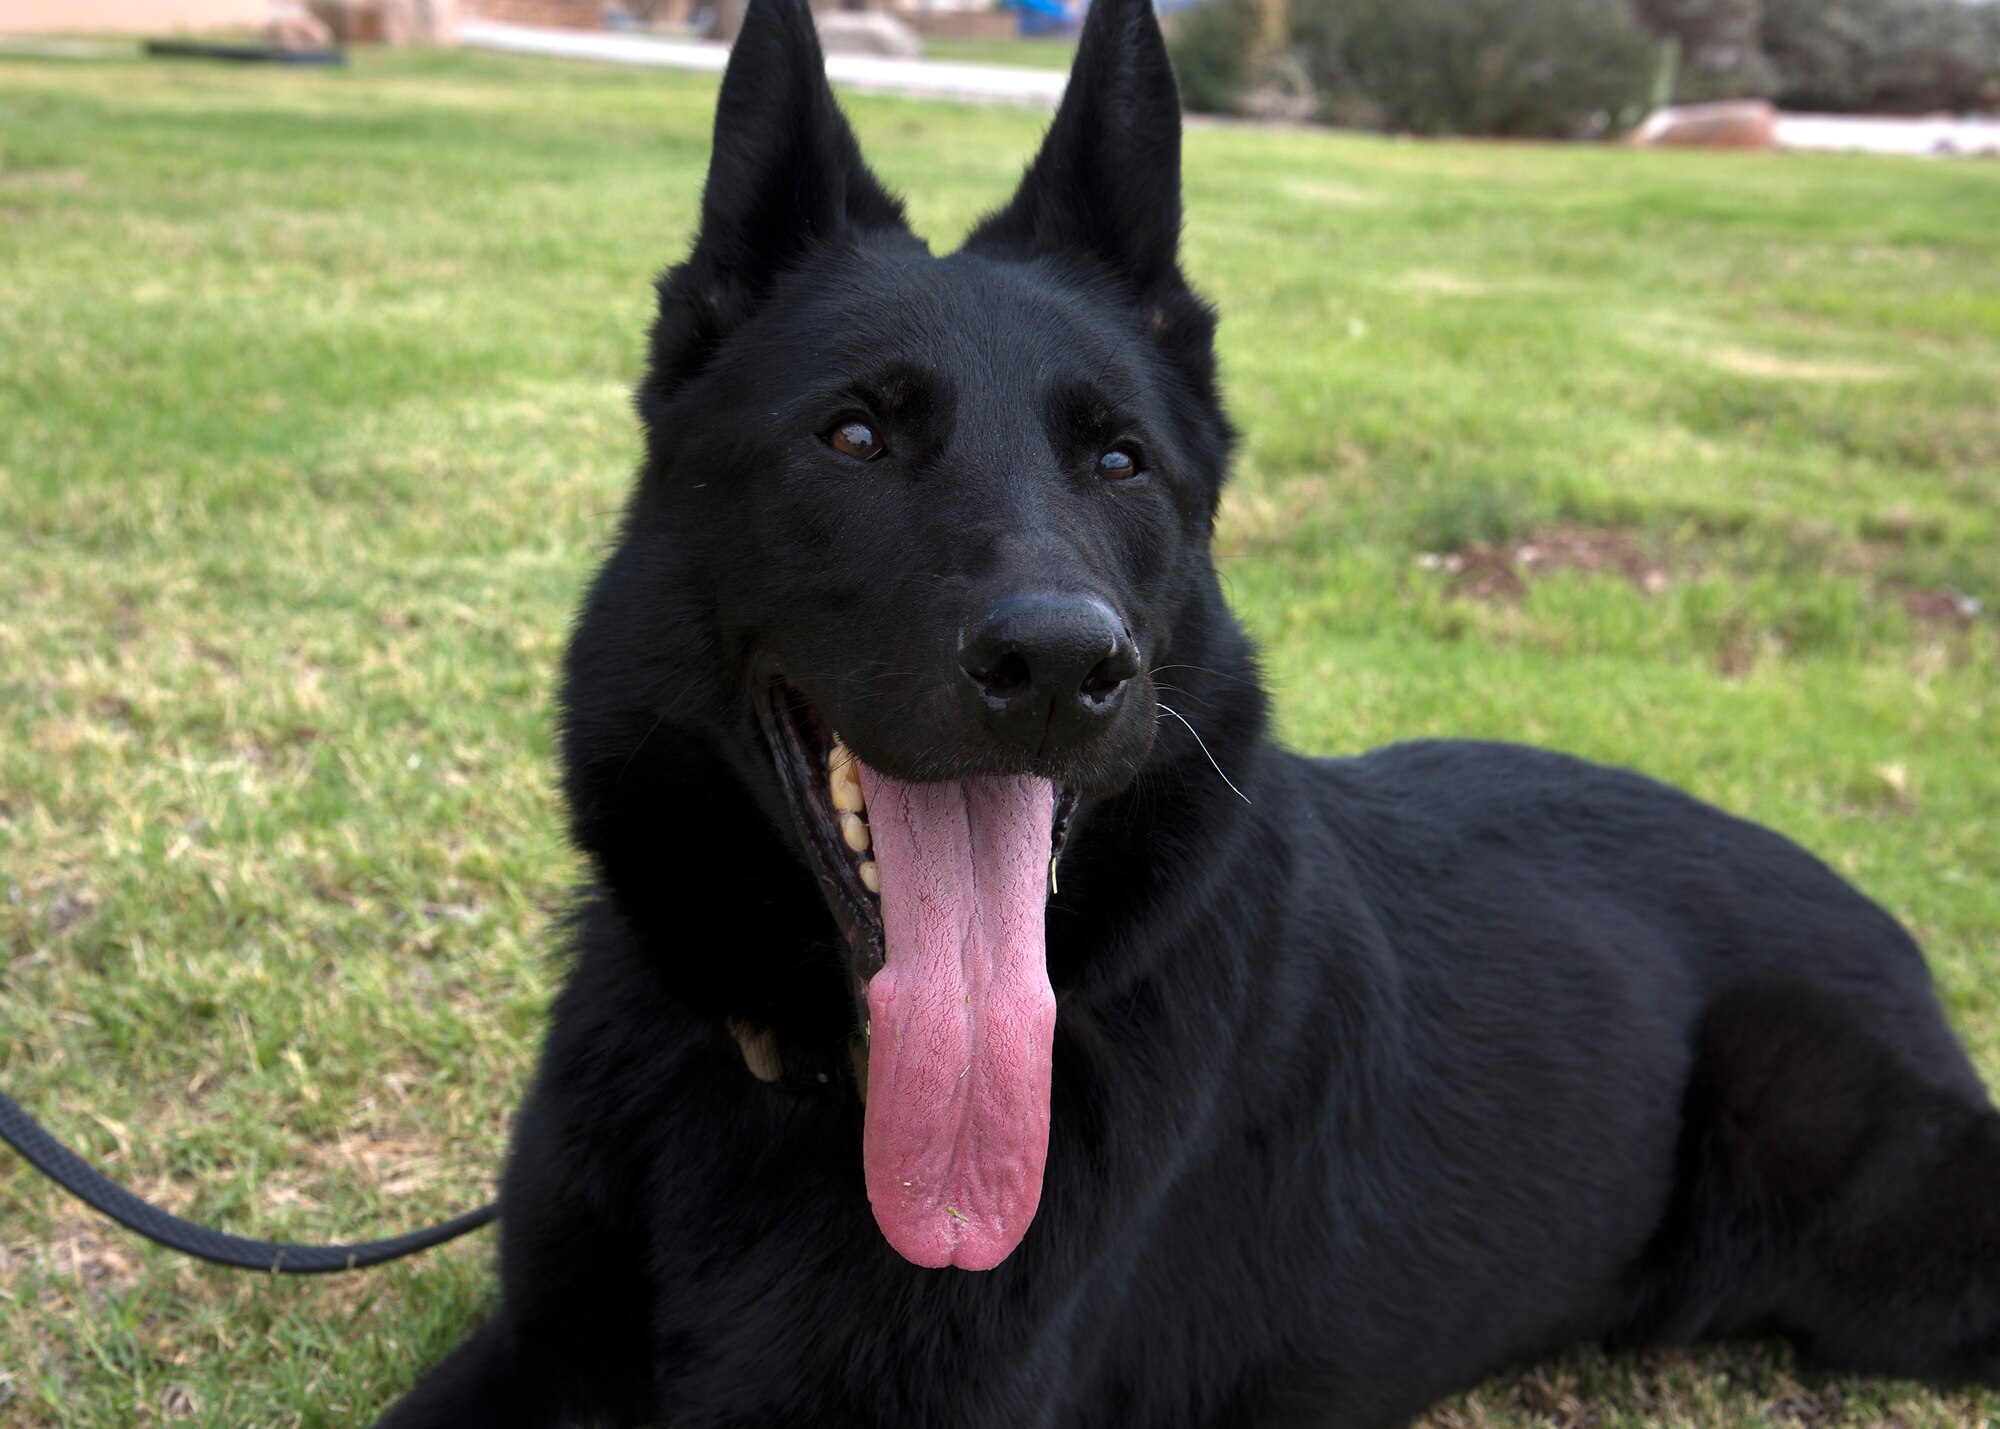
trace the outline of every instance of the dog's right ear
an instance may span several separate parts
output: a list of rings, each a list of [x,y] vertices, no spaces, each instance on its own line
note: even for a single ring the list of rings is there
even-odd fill
[[[751,312],[779,275],[796,264],[814,244],[847,240],[870,230],[908,232],[901,205],[870,172],[831,91],[808,0],[751,0],[721,85],[698,237],[687,260],[661,278],[648,387],[663,396],[698,371],[718,342]]]
[[[1020,258],[1049,257],[1082,261],[1119,280],[1152,338],[1181,365],[1204,395],[1213,394],[1215,315],[1189,287],[1178,264],[1181,217],[1181,107],[1173,69],[1152,0],[1091,0],[1066,92],[1043,143],[1011,201],[979,223],[964,243],[968,251]]]

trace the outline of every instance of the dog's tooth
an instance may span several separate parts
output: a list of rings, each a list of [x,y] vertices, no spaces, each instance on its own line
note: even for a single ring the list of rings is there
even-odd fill
[[[731,1017],[724,1020],[726,1028],[738,1044],[747,1068],[760,1081],[771,1084],[783,1076],[783,1062],[774,1030]]]
[[[849,849],[858,854],[868,852],[870,845],[870,837],[867,824],[855,813],[843,813],[841,820],[841,831],[843,839]]]
[[[869,893],[880,894],[880,878],[878,864],[871,859],[860,863],[858,870],[861,881]]]
[[[835,770],[830,781],[831,800],[835,809],[843,813],[859,814],[865,811],[865,800],[859,783],[850,766],[844,766]]]

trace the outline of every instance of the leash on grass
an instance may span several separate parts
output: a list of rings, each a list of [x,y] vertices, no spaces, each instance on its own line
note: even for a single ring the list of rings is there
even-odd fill
[[[354,1244],[308,1245],[266,1242],[228,1234],[183,1219],[147,1202],[100,1173],[59,1142],[5,1093],[0,1091],[0,1136],[33,1166],[86,1204],[140,1235],[160,1245],[215,1264],[270,1273],[315,1274],[365,1268],[412,1255],[444,1243],[493,1222],[499,1212],[497,1201],[432,1227],[387,1239]]]

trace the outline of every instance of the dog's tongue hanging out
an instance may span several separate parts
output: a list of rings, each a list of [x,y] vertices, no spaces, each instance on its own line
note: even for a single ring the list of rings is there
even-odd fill
[[[887,963],[868,985],[871,1031],[864,1138],[865,1183],[878,1223],[894,1249],[921,1266],[988,1270],[1007,1257],[1024,1235],[1039,1203],[1046,1157],[1055,1003],[1046,968],[1043,921],[1055,793],[1049,781],[1029,777],[909,784],[860,769],[877,867]]]

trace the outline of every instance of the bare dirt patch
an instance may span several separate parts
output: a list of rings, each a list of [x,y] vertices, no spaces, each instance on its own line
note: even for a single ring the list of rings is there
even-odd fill
[[[1874,383],[1888,381],[1902,375],[1901,370],[1891,366],[1853,361],[1795,359],[1776,354],[1735,347],[1722,347],[1707,353],[1708,359],[1714,366],[1737,375],[1795,381],[1830,383]]]
[[[1932,589],[1906,588],[1895,593],[1912,625],[1927,630],[1969,630],[1977,623],[1983,612],[1982,603],[1976,598],[1955,589],[1945,587]]]
[[[14,951],[24,959],[89,921],[97,911],[100,900],[96,891],[87,884],[56,877],[42,876],[11,884],[0,894],[27,916],[16,926],[24,939]]]
[[[446,1183],[448,1166],[435,1143],[419,1138],[343,1134],[331,1142],[309,1147],[304,1158],[315,1170],[332,1171],[347,1181],[371,1185],[385,1198],[398,1199]],[[294,1189],[289,1199],[310,1209],[316,1209],[303,1192]]]
[[[1616,574],[1644,594],[1655,595],[1667,587],[1671,577],[1665,563],[1648,553],[1631,531],[1615,528],[1598,529],[1561,527],[1539,530],[1523,540],[1497,544],[1477,541],[1451,553],[1423,553],[1418,564],[1446,575],[1448,596],[1514,604],[1525,597],[1531,581],[1566,570],[1588,575]]]
[[[81,169],[30,169],[0,172],[0,190],[75,192],[86,188],[90,185],[88,173]]]
[[[0,1288],[12,1289],[20,1273],[32,1262],[68,1279],[88,1295],[129,1289],[139,1279],[140,1265],[128,1239],[102,1222],[78,1216],[60,1220],[30,1243],[0,1244]]]
[[[1329,180],[1290,180],[1283,185],[1284,192],[1291,197],[1322,205],[1338,207],[1377,207],[1384,202],[1384,195],[1378,190]]]
[[[1496,291],[1494,284],[1444,270],[1416,270],[1403,275],[1396,286],[1403,291],[1428,296],[1459,297],[1477,297],[1489,295]]]

